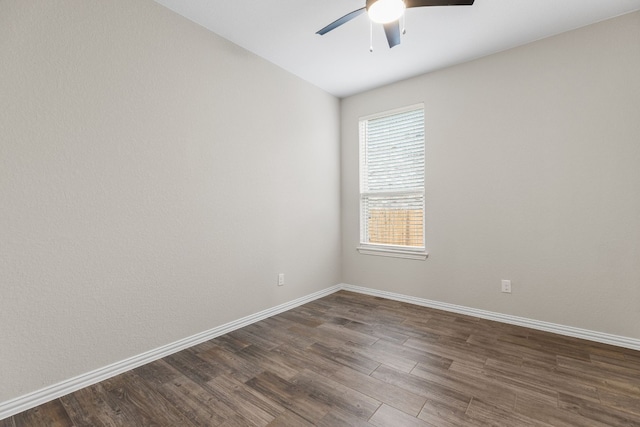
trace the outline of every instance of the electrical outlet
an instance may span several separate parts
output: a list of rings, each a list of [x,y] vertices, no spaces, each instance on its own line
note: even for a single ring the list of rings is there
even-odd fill
[[[501,283],[501,292],[506,293],[511,293],[511,280],[502,280]]]
[[[278,276],[278,286],[283,286],[285,284],[284,273],[279,273]]]

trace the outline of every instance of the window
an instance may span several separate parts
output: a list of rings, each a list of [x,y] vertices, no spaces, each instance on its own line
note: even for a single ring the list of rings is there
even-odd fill
[[[424,105],[414,106],[363,118],[359,121],[360,137],[360,245],[358,249],[361,253],[417,259],[426,259],[424,229],[424,166]]]

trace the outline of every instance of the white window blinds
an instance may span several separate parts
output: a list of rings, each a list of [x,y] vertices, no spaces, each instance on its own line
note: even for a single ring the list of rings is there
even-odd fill
[[[424,249],[424,108],[420,105],[386,114],[360,119],[360,187],[361,245],[371,245],[417,249]]]

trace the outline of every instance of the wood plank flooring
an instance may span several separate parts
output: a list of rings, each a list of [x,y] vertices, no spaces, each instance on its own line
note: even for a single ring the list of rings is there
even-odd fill
[[[0,427],[49,426],[375,426],[640,426],[640,352],[614,347],[383,299],[342,291],[175,354],[1,421]]]

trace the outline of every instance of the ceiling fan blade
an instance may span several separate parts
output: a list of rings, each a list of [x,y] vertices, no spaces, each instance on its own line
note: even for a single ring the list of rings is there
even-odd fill
[[[399,21],[398,20],[385,24],[384,25],[385,34],[390,48],[392,48],[397,45],[401,42],[400,28]]]
[[[323,28],[316,32],[316,34],[323,35],[330,31],[355,18],[366,11],[366,7],[353,11],[347,14],[340,18]]]
[[[463,6],[465,5],[469,6],[474,4],[474,0],[404,0],[406,8],[418,7],[435,6],[448,6],[459,5]]]

